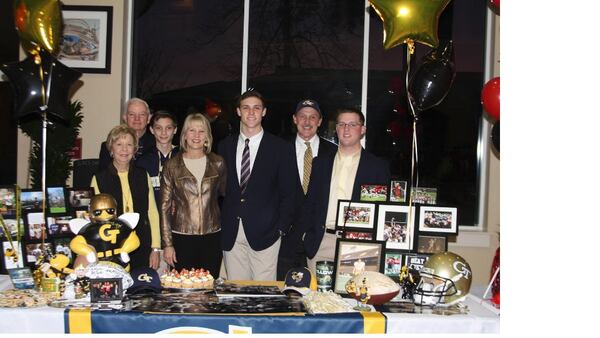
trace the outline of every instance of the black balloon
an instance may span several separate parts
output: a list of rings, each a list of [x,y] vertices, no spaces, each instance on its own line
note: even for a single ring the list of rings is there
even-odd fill
[[[500,153],[500,121],[496,121],[493,126],[491,132],[491,138],[493,146],[494,146],[498,153]]]
[[[63,117],[69,106],[69,91],[73,83],[81,76],[80,72],[66,66],[57,60],[51,55],[45,51],[40,52],[41,64],[39,65],[35,63],[35,56],[29,55],[22,61],[0,65],[0,68],[9,79],[15,95],[15,109],[14,116],[17,121],[30,114],[41,114],[45,95],[47,99],[46,108],[49,117],[54,117],[64,121]],[[42,83],[45,89],[45,94],[42,93]],[[42,77],[40,73],[40,65],[42,68]]]
[[[455,76],[455,70],[453,60],[453,45],[451,40],[445,43],[441,43],[438,47],[425,56],[422,63],[410,79],[409,84],[409,96],[413,105],[416,114],[417,113],[429,109],[441,103],[449,91]]]

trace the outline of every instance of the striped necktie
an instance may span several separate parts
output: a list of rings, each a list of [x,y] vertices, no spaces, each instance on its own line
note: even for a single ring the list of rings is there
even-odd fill
[[[305,142],[307,148],[304,155],[303,181],[302,187],[305,195],[307,193],[310,177],[312,167],[312,163],[313,157],[310,142]]]
[[[243,195],[247,186],[250,174],[250,164],[249,143],[249,139],[248,137],[245,141],[245,146],[243,150],[241,166],[241,170],[240,183],[241,192]]]

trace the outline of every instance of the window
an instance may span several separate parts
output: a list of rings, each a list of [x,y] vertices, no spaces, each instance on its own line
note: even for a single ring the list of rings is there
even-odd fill
[[[406,68],[405,44],[385,51],[382,45],[383,27],[381,21],[371,8],[365,16],[365,2],[340,0],[249,0],[248,51],[244,60],[244,1],[191,0],[183,1],[156,0],[145,8],[135,8],[134,42],[132,94],[147,99],[153,109],[167,109],[176,114],[181,122],[188,112],[211,110],[228,125],[224,133],[237,132],[240,123],[235,110],[236,99],[243,88],[255,88],[265,96],[268,112],[263,124],[266,130],[291,141],[295,133],[291,117],[297,102],[305,98],[316,99],[325,116],[318,134],[335,142],[335,109],[345,106],[360,106],[367,118],[366,149],[390,161],[392,173],[397,179],[410,179],[412,121],[406,106],[404,79]],[[456,77],[447,97],[441,104],[423,113],[418,126],[419,156],[419,186],[438,188],[438,202],[459,207],[459,225],[477,225],[479,193],[477,145],[479,140],[482,111],[479,97],[484,78],[485,33],[487,8],[486,3],[478,0],[451,1],[439,20],[440,40],[453,40],[455,57]],[[411,67],[413,72],[430,49],[418,43]],[[368,52],[364,52],[365,21],[368,23]],[[368,82],[363,84],[364,64],[367,68]],[[242,83],[244,69],[247,69],[247,83]]]

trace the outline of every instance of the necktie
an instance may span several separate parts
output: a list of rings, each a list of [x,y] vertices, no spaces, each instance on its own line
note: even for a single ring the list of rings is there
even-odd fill
[[[303,183],[302,185],[304,193],[306,194],[308,189],[309,182],[312,166],[312,161],[313,157],[310,142],[305,142],[307,148],[304,155],[304,162],[303,179]]]
[[[241,192],[243,195],[247,186],[250,174],[250,164],[249,143],[249,139],[248,137],[245,141],[245,146],[243,150],[241,166],[241,170],[240,183]]]

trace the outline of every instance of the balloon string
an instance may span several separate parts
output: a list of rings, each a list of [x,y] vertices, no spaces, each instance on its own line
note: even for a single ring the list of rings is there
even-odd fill
[[[408,38],[407,43],[407,52],[406,56],[407,64],[407,68],[405,80],[405,87],[407,95],[407,99],[412,117],[413,117],[413,132],[411,158],[411,191],[408,204],[409,208],[408,216],[409,224],[414,226],[412,221],[414,216],[413,213],[413,188],[419,185],[418,165],[417,136],[417,116],[416,116],[410,95],[409,89],[409,82],[410,76],[412,55],[414,54],[415,48],[414,41]]]

